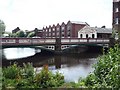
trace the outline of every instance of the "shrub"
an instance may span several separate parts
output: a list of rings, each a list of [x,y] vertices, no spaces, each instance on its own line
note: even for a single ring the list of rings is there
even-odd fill
[[[29,63],[27,64],[23,64],[23,67],[18,67],[17,64],[12,65],[7,67],[3,69],[3,76],[2,78],[3,82],[2,86],[5,90],[6,87],[11,87],[20,88],[18,89],[23,88],[44,88],[53,87],[57,87],[61,86],[64,82],[64,76],[61,74],[57,72],[58,73],[54,74],[50,71],[49,72],[48,67],[46,64],[43,68],[40,73],[37,74],[34,70],[33,66],[31,66],[33,65]]]
[[[50,71],[49,72],[48,67],[46,64],[41,71],[40,73],[35,76],[35,81],[39,87],[44,88],[53,87],[57,87],[63,84],[64,82],[64,76],[57,72],[58,73],[54,74]]]
[[[86,77],[85,81],[85,85],[89,87],[107,87],[105,88],[110,87],[116,88],[120,87],[120,81],[119,77],[120,79],[120,74],[119,70],[120,66],[120,49],[117,44],[114,48],[110,48],[107,54],[100,57],[99,57],[97,62],[94,67],[95,68],[94,72]]]

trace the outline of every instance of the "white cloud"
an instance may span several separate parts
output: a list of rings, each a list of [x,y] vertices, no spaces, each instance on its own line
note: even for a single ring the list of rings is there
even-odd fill
[[[10,31],[18,26],[22,29],[24,30],[26,29],[31,30],[37,27],[40,28],[41,26],[41,28],[45,25],[50,25],[59,23],[66,22],[69,20],[78,21],[83,21],[87,22],[92,26],[97,26],[102,27],[100,26],[105,25],[108,27],[113,27],[111,26],[112,22],[112,0],[73,0],[0,0],[0,19],[3,19],[7,27],[7,31]]]

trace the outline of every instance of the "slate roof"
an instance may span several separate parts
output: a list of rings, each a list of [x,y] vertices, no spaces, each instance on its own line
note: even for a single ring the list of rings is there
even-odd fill
[[[88,23],[79,21],[69,21],[72,23],[77,24],[81,24],[90,25]]]
[[[112,29],[110,28],[95,28],[98,34],[99,33],[110,33],[111,34],[112,33]]]
[[[97,33],[105,33],[112,34],[112,29],[110,28],[103,28],[95,27],[85,26],[83,29],[85,29],[87,27],[91,30],[96,30]],[[82,29],[81,29],[81,30],[82,30]]]

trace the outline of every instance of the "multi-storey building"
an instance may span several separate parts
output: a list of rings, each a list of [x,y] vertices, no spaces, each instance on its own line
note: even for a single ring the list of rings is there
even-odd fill
[[[49,27],[45,26],[47,27],[43,27],[43,37],[52,38],[60,38],[58,37],[63,38],[69,38],[78,37],[78,30],[82,29],[84,26],[89,25],[85,22],[81,22],[69,21],[65,24],[64,21],[60,26],[59,22],[56,26],[54,24],[53,26],[49,25]]]
[[[113,22],[112,23],[114,31],[115,30],[118,32],[120,32],[120,0],[113,0]]]

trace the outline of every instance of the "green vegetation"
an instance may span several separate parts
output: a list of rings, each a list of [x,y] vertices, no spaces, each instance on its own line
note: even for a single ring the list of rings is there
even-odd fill
[[[0,21],[0,37],[4,34],[5,30],[5,26],[6,27],[4,22],[1,20]]]
[[[23,67],[16,66],[18,65],[16,64],[12,65],[6,68],[3,68],[3,79],[2,77],[3,82],[2,87],[5,88],[40,88],[60,88],[120,88],[120,70],[119,72],[120,64],[120,49],[117,44],[114,48],[110,48],[107,54],[105,54],[99,57],[97,62],[94,66],[95,69],[94,72],[91,73],[84,79],[79,78],[81,79],[78,82],[78,83],[73,82],[67,83],[64,82],[64,76],[57,72],[58,73],[54,74],[50,71],[49,72],[48,67],[47,65],[43,66],[43,69],[38,74],[36,71],[35,72],[33,67],[29,62],[28,64],[24,64]]]
[[[21,30],[16,33],[16,37],[25,37],[24,31]]]
[[[24,66],[22,67],[17,66],[17,64],[12,65],[7,67],[8,68],[3,68],[3,78],[2,82],[3,80],[2,87],[3,89],[10,88],[18,88],[16,89],[23,88],[44,88],[57,87],[61,86],[64,82],[64,76],[57,72],[58,73],[54,74],[50,71],[49,72],[48,67],[46,64],[41,71],[42,72],[37,73],[36,70],[35,72],[33,67],[29,62],[28,64],[24,64]]]
[[[99,57],[97,62],[94,66],[95,69],[93,73],[89,74],[86,78],[79,81],[79,85],[82,86],[90,88],[120,88],[120,70],[119,72],[120,66],[120,49],[117,44],[114,48],[110,48],[110,49],[107,54],[103,55],[100,57]]]
[[[29,33],[27,37],[34,37],[35,36],[35,32],[30,32],[32,33]]]

